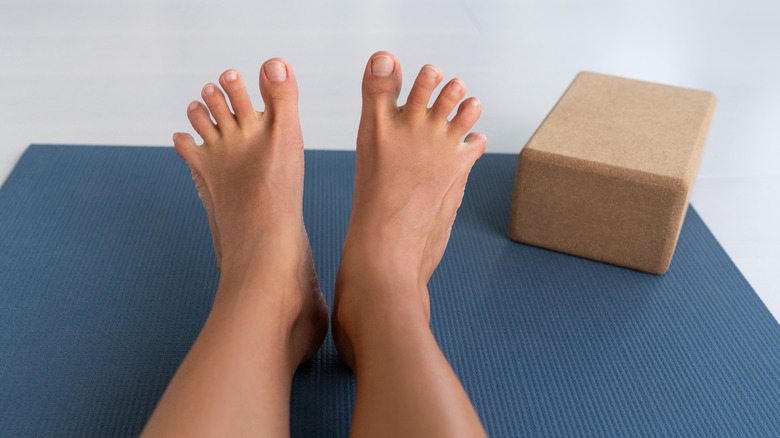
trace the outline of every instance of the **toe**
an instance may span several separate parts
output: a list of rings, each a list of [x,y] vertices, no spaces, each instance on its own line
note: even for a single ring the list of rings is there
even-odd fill
[[[468,134],[464,140],[464,150],[470,158],[470,160],[472,163],[481,157],[485,150],[486,146],[486,135],[479,133],[473,132]]]
[[[390,111],[397,110],[397,100],[400,92],[402,79],[400,64],[396,57],[388,52],[381,51],[376,53],[372,56],[367,64],[364,74],[362,89],[363,93],[363,110],[382,111]]]
[[[417,77],[408,97],[407,102],[404,106],[404,110],[410,114],[415,115],[426,113],[428,103],[434,90],[442,80],[442,74],[440,70],[434,66],[430,65],[425,65],[421,70]]]
[[[297,82],[292,68],[288,62],[281,58],[274,58],[265,62],[261,68],[259,82],[260,91],[265,105],[264,116],[270,115],[274,117],[282,117],[286,116],[297,117],[298,89]]]
[[[463,101],[460,105],[456,114],[450,122],[448,127],[448,131],[459,138],[466,134],[471,129],[478,119],[481,113],[481,103],[477,98],[472,97]]]
[[[182,159],[192,168],[196,160],[197,146],[192,136],[186,133],[178,132],[173,134],[173,140],[175,149]]]
[[[220,77],[219,81],[222,87],[225,91],[228,97],[237,121],[240,126],[245,126],[249,125],[257,120],[256,114],[246,90],[245,84],[237,71],[231,69],[224,72]]]
[[[464,83],[459,79],[455,78],[445,85],[434,103],[430,113],[432,118],[442,121],[446,121],[452,111],[465,94],[466,90]]]
[[[236,120],[231,111],[224,96],[217,86],[210,83],[205,86],[202,91],[202,96],[209,110],[216,121],[217,125],[221,131],[234,128],[236,125]]]
[[[188,107],[187,112],[188,119],[195,130],[206,143],[214,143],[219,137],[219,132],[217,128],[214,124],[205,105],[194,100]]]

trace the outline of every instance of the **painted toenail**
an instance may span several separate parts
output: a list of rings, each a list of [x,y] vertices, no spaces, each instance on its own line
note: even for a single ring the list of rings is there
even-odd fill
[[[281,82],[286,80],[287,76],[286,66],[282,63],[277,61],[269,61],[265,66],[265,74],[269,81],[276,82]]]
[[[393,72],[394,68],[394,62],[392,58],[388,56],[384,55],[376,55],[372,60],[371,69],[373,76],[389,76]]]
[[[206,96],[209,96],[213,94],[214,92],[214,86],[211,84],[209,84],[205,86],[203,91]]]
[[[235,71],[230,71],[226,73],[224,77],[227,82],[231,82],[236,80],[238,76],[237,75]]]

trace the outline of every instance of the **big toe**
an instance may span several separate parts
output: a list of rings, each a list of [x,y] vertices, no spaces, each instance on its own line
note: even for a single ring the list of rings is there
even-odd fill
[[[288,62],[281,58],[272,58],[264,63],[260,72],[259,86],[265,105],[264,114],[275,116],[297,116],[298,92],[298,87],[292,68]]]
[[[363,103],[364,109],[370,109],[376,111],[380,111],[397,109],[397,100],[400,93],[402,78],[400,64],[397,58],[389,52],[380,51],[372,55],[365,69],[362,89],[363,93]]]

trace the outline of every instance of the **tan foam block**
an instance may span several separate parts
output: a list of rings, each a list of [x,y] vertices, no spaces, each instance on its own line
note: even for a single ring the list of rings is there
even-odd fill
[[[712,93],[584,72],[579,74],[523,149],[519,156],[510,221],[509,234],[513,240],[595,260],[657,274],[665,273],[670,264],[690,198],[715,105],[715,97]]]

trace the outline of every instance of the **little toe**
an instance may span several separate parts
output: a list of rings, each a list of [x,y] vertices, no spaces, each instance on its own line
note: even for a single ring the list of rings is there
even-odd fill
[[[448,128],[449,131],[455,136],[459,138],[466,134],[471,129],[478,119],[481,113],[481,103],[477,98],[471,97],[462,102],[459,107],[456,114],[450,122]]]
[[[225,91],[228,97],[237,121],[240,126],[246,126],[256,121],[257,117],[246,90],[245,84],[237,71],[231,69],[224,72],[220,77],[220,84]]]
[[[481,157],[485,150],[486,146],[486,136],[481,133],[473,132],[468,134],[464,140],[464,146],[466,153],[470,156],[472,164]]]
[[[287,116],[292,117],[297,117],[298,92],[297,82],[292,68],[288,62],[281,58],[272,58],[264,63],[260,71],[259,86],[265,105],[264,116],[281,117]]]
[[[186,133],[180,132],[173,133],[173,140],[175,149],[182,159],[191,167],[195,165],[197,149],[197,146],[192,136]]]
[[[213,122],[205,105],[197,101],[193,101],[188,107],[187,112],[188,119],[195,130],[206,143],[211,143],[216,141],[219,137],[219,131]]]
[[[236,120],[231,111],[223,94],[216,85],[209,83],[202,89],[202,97],[215,120],[220,130],[230,129],[236,126]]]
[[[413,115],[424,114],[427,110],[428,103],[434,90],[442,80],[442,74],[440,70],[434,66],[430,65],[424,65],[417,77],[408,97],[407,102],[404,106],[404,110]]]
[[[433,118],[440,121],[446,121],[450,114],[461,99],[465,96],[466,90],[465,84],[459,79],[455,78],[445,85],[434,103],[430,113]]]
[[[397,110],[397,100],[400,93],[402,79],[400,64],[396,57],[388,52],[381,51],[372,55],[365,69],[362,87],[363,101],[363,109],[375,111],[388,111]]]

